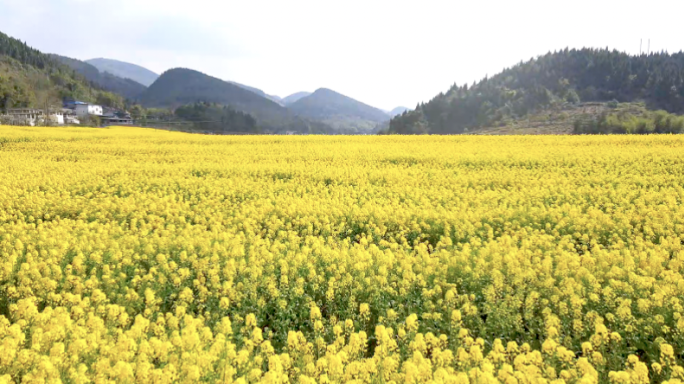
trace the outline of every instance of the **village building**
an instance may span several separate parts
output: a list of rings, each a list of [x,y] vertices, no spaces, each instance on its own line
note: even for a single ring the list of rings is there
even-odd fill
[[[128,112],[118,110],[78,101],[70,100],[65,100],[62,108],[52,107],[46,109],[30,108],[23,108],[7,109],[4,114],[0,111],[0,123],[12,125],[37,126],[51,126],[74,125],[80,125],[82,119],[91,116],[98,116],[103,126],[118,125],[133,125],[133,120]]]
[[[67,125],[80,125],[80,121],[78,117],[73,110],[66,108],[62,109],[62,110],[64,117],[64,123]]]
[[[83,103],[75,105],[74,110],[77,116],[82,117],[91,115],[98,116],[103,116],[103,110],[102,106],[90,104]]]
[[[71,115],[71,111],[68,112],[62,109],[48,109],[46,114],[46,110],[31,108],[17,108],[15,109],[8,109],[3,116],[3,120],[7,120],[7,123],[13,125],[25,125],[29,126],[46,125],[64,125]]]
[[[84,102],[73,100],[64,100],[63,103],[63,108],[68,109],[75,110],[77,105],[85,105],[89,104]]]
[[[101,117],[101,121],[103,126],[112,126],[129,125],[133,125],[133,119],[129,116],[106,115]]]

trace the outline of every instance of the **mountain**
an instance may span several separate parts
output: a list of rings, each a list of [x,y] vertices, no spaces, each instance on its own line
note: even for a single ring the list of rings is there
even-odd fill
[[[122,107],[124,103],[120,96],[105,91],[97,85],[90,82],[82,75],[50,56],[30,47],[25,43],[0,32],[0,109],[9,108],[25,108],[52,106],[61,106],[63,99],[75,99],[90,102],[96,102],[106,106],[115,107]]]
[[[312,92],[299,92],[288,96],[282,99],[282,103],[286,106],[287,106],[296,102],[302,98],[306,97],[312,94],[310,93]]]
[[[297,117],[287,109],[273,101],[232,83],[224,81],[190,69],[176,68],[165,72],[139,97],[143,106],[150,107],[176,108],[199,102],[227,106],[239,111],[250,114],[255,118],[260,129],[266,132],[280,132],[291,131],[311,133],[325,133],[330,131],[330,127],[324,124]]]
[[[108,72],[101,72],[94,66],[86,62],[62,56],[51,54],[50,56],[56,60],[68,66],[83,76],[88,80],[100,86],[105,90],[118,94],[128,99],[134,100],[143,93],[147,87],[133,80],[127,78],[125,79],[114,75]]]
[[[267,94],[263,91],[259,89],[249,86],[238,83],[237,82],[229,81],[229,82],[242,88],[246,89],[263,97],[271,100],[281,105],[284,105],[282,104],[282,100],[280,97],[273,95],[269,95]]]
[[[318,120],[323,122],[338,130],[348,133],[368,133],[373,132],[380,123],[389,119],[389,116],[383,111],[338,93],[329,89],[321,88],[310,95],[302,98],[287,107],[298,115]]]
[[[613,50],[588,48],[557,51],[521,63],[490,78],[486,78],[470,87],[454,85],[445,93],[440,94],[428,102],[418,106],[415,110],[392,119],[388,133],[412,134],[421,133],[448,134],[462,133],[489,127],[504,126],[541,111],[568,107],[583,102],[633,102],[644,101],[649,110],[662,109],[672,113],[684,113],[684,53],[658,53],[633,56]]]
[[[143,67],[133,64],[110,59],[98,58],[96,59],[86,60],[86,63],[93,65],[101,72],[108,72],[116,76],[133,80],[147,87],[149,87],[159,76],[159,75]]]
[[[394,108],[392,111],[387,112],[387,113],[390,117],[394,117],[402,114],[405,112],[410,110],[411,109],[402,106]]]

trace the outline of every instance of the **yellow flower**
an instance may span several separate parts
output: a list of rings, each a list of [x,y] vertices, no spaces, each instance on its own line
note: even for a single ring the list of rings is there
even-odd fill
[[[682,188],[684,177],[680,169],[684,136],[425,136],[207,136],[132,127],[92,128],[0,127],[0,294],[6,309],[0,316],[0,382],[188,382],[283,383],[336,382],[438,383],[501,382],[595,383],[606,375],[615,382],[638,383],[682,380],[684,361],[677,350],[684,327],[684,269]],[[650,340],[661,349],[645,348],[643,357],[633,356],[634,340]],[[459,93],[450,91],[443,96],[453,102]]]
[[[370,308],[368,304],[366,303],[361,303],[360,306],[359,311],[361,316],[365,319],[367,319],[370,315]]]

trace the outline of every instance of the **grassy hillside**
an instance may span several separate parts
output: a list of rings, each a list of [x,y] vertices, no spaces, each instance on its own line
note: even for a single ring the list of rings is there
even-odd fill
[[[644,101],[649,109],[661,109],[676,113],[684,112],[684,53],[670,54],[663,53],[637,56],[631,56],[623,52],[595,49],[567,50],[547,54],[505,70],[493,77],[484,79],[470,87],[454,85],[450,90],[419,106],[416,110],[394,118],[390,125],[390,132],[406,134],[423,133],[463,133],[486,127],[495,127],[501,124],[509,124],[541,111],[572,105],[582,102],[605,102],[613,100],[624,102]]]
[[[383,111],[328,89],[322,88],[310,95],[302,98],[287,107],[298,115],[322,121],[339,130],[345,131],[349,133],[367,133],[373,131],[378,124],[389,119],[389,116]]]
[[[160,76],[156,73],[138,65],[111,59],[97,58],[99,59],[94,59],[88,60],[85,62],[92,65],[102,72],[108,72],[118,77],[131,79],[147,87],[151,85]]]
[[[86,62],[75,59],[57,55],[49,55],[66,65],[85,77],[88,80],[98,85],[108,91],[121,95],[127,99],[134,100],[140,96],[145,91],[147,87],[135,81],[128,78],[122,78],[107,72],[102,72],[92,65]]]
[[[100,101],[107,105],[122,105],[123,101],[121,97],[105,91],[90,82],[83,76],[49,56],[30,47],[25,43],[0,33],[0,109],[22,107],[43,107],[47,105],[61,105],[63,98],[70,98],[93,102]]]
[[[235,109],[252,115],[257,121],[259,127],[268,132],[294,131],[298,132],[317,133],[329,132],[330,128],[324,124],[305,120],[294,116],[289,110],[270,100],[232,83],[224,81],[190,69],[175,68],[166,72],[140,96],[140,101],[146,107],[159,107],[174,108],[198,102],[203,102],[229,106]]]

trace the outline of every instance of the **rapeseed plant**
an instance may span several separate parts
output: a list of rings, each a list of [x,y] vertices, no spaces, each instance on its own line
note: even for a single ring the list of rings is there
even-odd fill
[[[289,137],[269,136],[211,137],[136,128],[89,129],[0,127],[0,383],[209,382],[246,383],[641,383],[682,382],[684,372],[684,136],[534,137]]]

